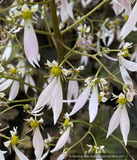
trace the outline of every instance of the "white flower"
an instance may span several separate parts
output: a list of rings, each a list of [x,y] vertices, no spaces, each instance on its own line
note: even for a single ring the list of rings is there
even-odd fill
[[[4,155],[7,151],[4,151],[0,150],[0,160],[5,160]]]
[[[106,138],[117,128],[120,123],[120,127],[123,138],[125,145],[127,145],[127,140],[130,129],[130,123],[126,107],[127,102],[130,103],[131,103],[131,102],[133,99],[133,97],[125,97],[125,96],[122,92],[119,96],[115,96],[114,94],[112,95],[116,98],[118,98],[118,107],[111,118],[109,124],[108,132]]]

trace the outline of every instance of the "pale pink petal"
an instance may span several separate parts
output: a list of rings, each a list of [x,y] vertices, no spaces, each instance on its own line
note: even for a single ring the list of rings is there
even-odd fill
[[[70,114],[68,115],[70,116],[74,114],[82,108],[85,104],[88,99],[91,89],[91,87],[86,87],[86,88],[81,94],[77,100]]]
[[[118,0],[114,2],[113,3],[113,8],[115,12],[116,15],[120,14],[123,10],[123,6],[121,5],[122,1],[123,0]]]
[[[4,60],[5,58],[6,62],[9,58],[11,54],[12,48],[12,42],[13,41],[9,40],[7,46],[4,51],[3,55],[2,56],[2,60]]]
[[[35,150],[35,154],[37,159],[40,159],[42,155],[44,147],[44,143],[41,133],[39,129],[39,128],[38,126],[34,132],[33,139],[33,146]]]
[[[121,63],[120,67],[121,75],[125,84],[128,84],[132,86],[133,87],[132,79],[131,79],[129,74],[123,65]]]
[[[10,86],[13,81],[12,79],[7,79],[7,80],[1,83],[0,86],[0,91],[2,91],[6,89]]]
[[[1,151],[0,149],[0,160],[5,160],[5,158],[3,154],[7,152],[5,151]]]
[[[39,97],[36,105],[32,112],[32,113],[36,113],[34,112],[39,109],[43,106],[47,104],[51,98],[53,92],[56,84],[57,78],[56,80],[56,76],[50,83],[41,93]]]
[[[43,155],[40,160],[45,160],[45,159],[48,155],[50,150],[48,149]]]
[[[122,56],[121,57],[121,62],[124,67],[128,70],[133,72],[137,71],[137,63],[127,60]]]
[[[31,62],[29,63],[35,67],[35,63],[38,67],[39,66],[38,61],[38,51],[39,53],[38,46],[38,42],[35,31],[34,30],[32,24],[30,20],[26,21],[25,21],[24,36],[24,47],[25,53],[29,62]]]
[[[62,4],[60,10],[61,21],[64,22],[69,18],[67,13]]]
[[[72,7],[69,3],[67,6],[67,12],[70,18],[71,17],[73,20],[74,18],[72,8]]]
[[[62,89],[60,78],[61,77],[58,77],[56,85],[52,96],[51,103],[50,105],[52,106],[54,120],[54,124],[56,124],[57,121],[62,110],[62,102],[63,98]]]
[[[26,95],[29,87],[29,86],[25,84],[24,85],[24,89]],[[24,81],[27,83],[29,83],[29,78],[27,74]]]
[[[118,107],[112,116],[109,123],[108,132],[106,138],[117,128],[120,123],[121,115],[122,110],[120,106],[118,106]]]
[[[121,1],[121,2],[125,9],[126,13],[130,14],[132,8],[131,7],[131,2],[128,0],[123,0],[125,1]]]
[[[56,159],[59,160],[63,160],[65,158],[63,154],[62,154]]]
[[[21,160],[29,160],[22,152],[18,150],[18,148],[14,145],[12,145],[12,147],[19,158]]]
[[[120,126],[121,132],[123,136],[123,139],[126,147],[127,144],[127,140],[130,129],[130,123],[127,111],[126,106],[122,106],[124,107],[120,110],[122,110],[120,122]]]
[[[66,0],[60,0],[62,5],[66,11],[67,8],[68,2],[67,0]]]
[[[78,82],[76,81],[69,81],[68,85],[68,89],[67,98],[69,101],[72,97],[72,95],[75,100],[78,96]],[[69,102],[68,104],[70,104]]]
[[[14,100],[18,94],[19,90],[19,82],[18,81],[14,81],[11,87],[9,95],[9,100]]]
[[[61,136],[57,142],[56,146],[55,147],[55,148],[50,151],[51,153],[57,151],[63,147],[67,141],[69,137],[70,129],[70,127],[67,128],[67,129]]]
[[[137,9],[137,3],[136,3],[129,16],[128,21],[127,21],[122,29],[120,36],[121,38],[121,35],[123,40],[133,29],[134,28],[137,21],[137,15],[136,17]]]
[[[98,87],[96,84],[93,88],[93,90],[90,98],[89,105],[89,111],[90,123],[93,122],[93,121],[95,118],[97,114],[98,110]]]
[[[31,86],[36,86],[34,81],[31,75],[29,75],[29,84],[33,85]],[[34,92],[36,92],[38,91],[34,88],[32,88]]]
[[[100,153],[95,153],[96,160],[103,160]]]

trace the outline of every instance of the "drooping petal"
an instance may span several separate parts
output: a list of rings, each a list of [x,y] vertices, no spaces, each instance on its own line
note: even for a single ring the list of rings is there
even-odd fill
[[[120,68],[121,73],[124,83],[127,84],[131,85],[133,87],[132,79],[131,79],[129,74],[123,65],[121,63]]]
[[[36,105],[32,112],[32,113],[36,113],[34,112],[39,109],[43,106],[47,104],[51,98],[53,92],[56,84],[57,78],[56,80],[56,76],[50,83],[41,93],[39,97]]]
[[[121,116],[120,123],[120,127],[123,138],[125,145],[126,147],[127,143],[127,140],[130,129],[130,123],[127,111],[126,106],[123,106]]]
[[[25,21],[24,36],[24,47],[25,53],[29,62],[31,62],[29,63],[35,67],[35,64],[40,67],[38,63],[38,51],[39,53],[38,46],[38,42],[35,31],[34,30],[32,24],[30,20],[26,21]]]
[[[98,108],[98,87],[99,86],[95,85],[92,92],[89,103],[89,111],[90,123],[93,122],[93,121],[95,118],[97,114]]]
[[[60,77],[58,77],[56,85],[52,96],[51,103],[50,105],[52,106],[54,120],[54,124],[56,124],[57,120],[58,119],[60,114],[62,110],[62,103],[63,99],[62,88],[61,84]]]
[[[137,71],[137,63],[127,60],[122,56],[121,57],[121,62],[124,67],[128,70],[133,72],[136,71]]]
[[[57,142],[57,143],[54,149],[50,151],[51,153],[57,151],[62,148],[67,141],[69,137],[70,129],[70,127],[67,128],[67,129],[61,136]]]
[[[62,4],[60,10],[61,21],[64,22],[69,18],[67,13]]]
[[[68,88],[67,98],[69,101],[72,97],[73,96],[75,100],[78,96],[78,82],[76,81],[69,81]],[[70,104],[69,102],[68,104]]]
[[[131,7],[131,2],[128,0],[123,0],[125,1],[121,1],[121,2],[125,9],[126,13],[130,14],[132,8]]]
[[[2,91],[6,89],[10,86],[13,81],[12,79],[8,79],[1,84],[0,85],[0,91]]]
[[[39,128],[38,126],[34,132],[33,139],[33,146],[35,150],[35,154],[37,159],[40,159],[42,155],[44,147],[44,143],[41,133],[39,129]]]
[[[121,31],[120,38],[121,36],[123,40],[133,29],[134,28],[137,21],[137,15],[136,17],[137,7],[137,3],[136,3],[130,14],[128,19]]]
[[[73,20],[74,18],[72,8],[72,7],[69,3],[67,6],[67,12],[70,18],[71,17]]]
[[[122,109],[121,108],[119,105],[118,107],[112,116],[109,123],[108,132],[106,138],[117,128],[120,122]]]
[[[120,14],[123,10],[123,6],[121,5],[122,1],[123,0],[116,0],[118,1],[114,1],[113,4],[113,8],[116,15]]]
[[[0,160],[5,160],[5,158],[3,154],[7,152],[5,151],[0,150]]]
[[[12,41],[10,39],[5,50],[4,51],[3,55],[2,56],[2,60],[4,60],[5,58],[6,62],[9,58],[11,54],[12,48]]]
[[[18,81],[14,81],[11,87],[9,95],[9,100],[14,100],[16,97],[19,91],[19,82]]]
[[[12,147],[19,158],[21,160],[29,160],[22,152],[18,150],[18,148],[14,145],[12,145]]]
[[[49,149],[42,155],[41,160],[45,160],[45,159],[49,153],[50,150]]]
[[[27,76],[29,77],[29,84],[33,85],[31,86],[36,86],[34,81],[31,75]],[[38,91],[34,88],[32,88],[34,92],[36,92]]]
[[[81,94],[77,100],[70,114],[68,115],[70,116],[74,114],[82,108],[85,104],[88,98],[90,93],[91,87],[86,87],[86,88]]]
[[[29,87],[29,86],[25,84],[24,85],[24,89],[26,95]],[[27,74],[24,81],[27,83],[29,83],[29,79]]]
[[[65,158],[63,154],[62,154],[56,159],[59,160],[63,160]]]

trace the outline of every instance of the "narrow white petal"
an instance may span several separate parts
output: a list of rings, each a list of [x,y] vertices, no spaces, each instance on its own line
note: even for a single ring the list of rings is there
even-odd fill
[[[56,159],[59,160],[63,160],[65,158],[63,154],[62,154]]]
[[[81,94],[77,100],[70,114],[68,115],[70,116],[74,114],[82,108],[85,104],[89,96],[91,89],[91,87],[86,87],[86,88]]]
[[[98,87],[96,84],[93,89],[93,91],[90,98],[89,105],[89,111],[90,123],[93,122],[93,121],[95,118],[97,114],[98,110]]]
[[[9,100],[14,100],[16,97],[19,91],[19,82],[18,81],[14,81],[11,87],[9,95]]]
[[[51,98],[53,92],[56,84],[57,78],[56,80],[56,76],[50,83],[41,93],[39,97],[36,105],[33,111],[32,112],[32,113],[36,113],[34,112],[39,109],[43,106],[47,104]]]
[[[133,29],[134,28],[137,21],[137,15],[136,17],[137,7],[137,3],[136,3],[129,16],[128,21],[127,21],[122,29],[120,36],[121,38],[121,35],[123,40]]]
[[[127,140],[130,129],[130,123],[127,111],[126,106],[123,106],[121,115],[120,124],[121,134],[122,132],[124,142],[126,147],[127,144]]]
[[[39,128],[38,126],[34,132],[33,139],[33,146],[35,150],[35,154],[37,159],[41,158],[43,151],[44,147],[44,143],[41,133],[39,129]]]
[[[73,20],[74,18],[72,8],[72,7],[69,3],[67,6],[67,12],[70,18],[71,17]]]
[[[61,21],[64,22],[69,18],[67,13],[62,4],[60,10]]]
[[[4,154],[3,151],[0,150],[0,160],[5,160],[5,158],[3,154]]]
[[[48,149],[43,155],[40,160],[45,160],[45,159],[49,153],[50,150]]]
[[[24,85],[24,89],[26,95],[29,87],[29,86],[25,84]],[[24,81],[27,83],[29,83],[29,79],[27,74]]]
[[[108,132],[106,138],[117,128],[120,122],[121,114],[122,110],[120,106],[119,106],[114,113],[111,118],[109,123]]]
[[[120,68],[121,73],[124,83],[127,84],[131,85],[133,87],[132,79],[131,79],[129,74],[123,65],[121,63]]]
[[[35,31],[34,31],[31,21],[27,20],[29,21],[25,21],[24,36],[24,47],[25,53],[29,62],[35,67],[35,63],[38,67],[39,66],[38,61],[38,51],[39,53],[38,46],[38,42]]]
[[[14,145],[12,145],[12,147],[19,158],[21,160],[29,160],[22,152],[18,150],[18,148]]]
[[[29,82],[32,86],[36,86],[34,81],[31,75],[29,75]],[[32,88],[34,92],[36,92],[38,91],[34,88]]]
[[[57,121],[62,110],[62,102],[63,98],[62,89],[60,78],[59,76],[54,90],[53,96],[52,94],[51,104],[53,112],[54,122],[55,125]]]
[[[0,91],[2,91],[6,89],[10,86],[13,81],[12,79],[9,79],[5,81],[1,84],[0,85]]]
[[[8,44],[5,50],[4,51],[3,55],[2,56],[2,60],[4,60],[5,58],[6,62],[9,58],[11,54],[12,48],[12,42],[13,41],[9,40]]]
[[[61,136],[57,142],[57,143],[54,149],[50,151],[51,153],[57,151],[63,147],[67,141],[69,137],[70,129],[70,127],[67,128],[67,129]]]
[[[121,61],[122,65],[124,65],[127,70],[132,71],[132,72],[137,71],[137,63],[127,60],[122,56],[121,57]]]

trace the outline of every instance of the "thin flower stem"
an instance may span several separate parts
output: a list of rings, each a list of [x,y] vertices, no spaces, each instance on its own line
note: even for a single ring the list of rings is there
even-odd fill
[[[1,115],[11,109],[16,107],[21,106],[23,107],[25,105],[21,104],[17,104],[17,105],[12,106],[8,108],[1,112],[0,111],[0,115]]]
[[[102,67],[102,65],[100,65],[100,67],[97,72],[95,76],[96,79]]]
[[[110,136],[117,140],[118,142],[119,140],[119,142],[123,147],[127,153],[131,158],[133,160],[135,160],[129,152],[122,141],[120,140],[112,134]],[[100,129],[107,133],[107,131],[103,128],[100,126],[99,127]]]
[[[61,32],[62,36],[64,34],[77,25],[89,16],[102,6],[107,2],[110,0],[103,0],[101,3],[88,13],[80,19],[73,24],[69,27]]]
[[[66,64],[67,62],[71,67],[72,68],[74,69],[75,68],[70,62],[66,60]]]
[[[86,138],[89,133],[90,135],[90,131],[92,127],[92,124],[89,128],[89,130],[87,132],[82,138],[69,148],[69,150],[70,150],[78,144],[82,142],[82,140]]]
[[[37,99],[35,98],[31,98],[27,99],[17,100],[9,101],[9,99],[7,103],[9,104],[14,103],[18,103],[31,101]]]
[[[97,146],[97,142],[96,142],[95,138],[91,132],[88,133],[92,136],[92,137],[94,141],[95,145],[96,146]]]
[[[28,85],[28,86],[36,89],[37,90],[42,91],[42,89],[34,86],[30,84],[25,82],[22,80],[18,78],[13,77],[6,75],[1,75],[0,77],[2,77],[8,79],[12,79],[20,82],[21,83]]]
[[[49,4],[50,2],[50,0],[45,1],[47,2],[21,2],[17,4],[13,5],[10,6],[5,8],[6,9],[1,9],[0,12],[1,13],[6,11],[17,6],[19,6],[25,4],[25,3],[29,5],[33,5],[38,4],[38,5]]]
[[[10,139],[10,137],[8,137],[0,133],[0,137],[2,137],[6,139]]]

